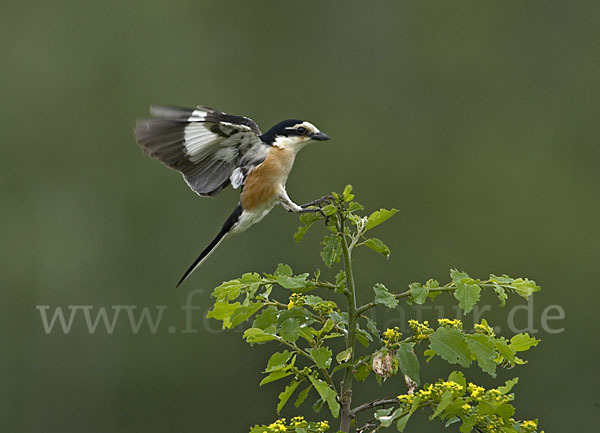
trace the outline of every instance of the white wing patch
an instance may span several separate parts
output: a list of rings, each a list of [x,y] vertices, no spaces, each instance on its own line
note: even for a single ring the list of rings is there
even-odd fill
[[[197,122],[205,120],[207,112],[199,109],[195,109],[192,114],[188,119],[189,122]]]
[[[210,152],[214,150],[214,146],[224,138],[212,132],[202,123],[189,123],[184,130],[184,145],[186,149],[186,153],[191,161],[194,162],[201,160]]]
[[[235,188],[239,188],[244,182],[246,174],[265,159],[269,148],[260,138],[261,132],[257,125],[249,118],[230,115],[201,105],[194,109],[157,105],[150,108],[153,118],[138,120],[135,132],[136,140],[145,153],[183,174],[186,182],[197,194],[204,196],[214,195],[231,183]]]
[[[231,186],[235,189],[238,189],[243,183],[245,177],[243,171],[240,167],[237,167],[232,173],[230,177]]]

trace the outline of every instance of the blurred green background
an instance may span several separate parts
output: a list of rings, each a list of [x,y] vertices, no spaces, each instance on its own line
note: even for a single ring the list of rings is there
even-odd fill
[[[0,432],[245,432],[250,425],[273,421],[280,383],[257,387],[268,351],[245,346],[238,333],[218,333],[217,322],[202,321],[214,285],[250,270],[272,271],[278,262],[289,263],[298,273],[324,267],[318,255],[319,226],[299,245],[292,240],[298,218],[277,208],[263,223],[224,244],[180,290],[172,288],[180,275],[216,232],[237,201],[237,192],[229,190],[212,199],[199,199],[175,173],[142,155],[131,137],[135,119],[146,115],[149,104],[206,105],[254,118],[264,130],[284,118],[297,117],[312,121],[334,139],[308,147],[299,156],[287,186],[290,196],[300,204],[351,183],[366,208],[395,207],[401,211],[375,235],[387,241],[393,255],[387,261],[367,251],[357,254],[356,272],[362,301],[369,299],[373,283],[381,281],[394,291],[431,277],[446,281],[449,267],[458,267],[483,278],[492,272],[534,278],[544,289],[534,300],[534,326],[539,329],[541,312],[549,305],[561,305],[567,318],[551,325],[566,328],[559,334],[536,333],[543,343],[526,355],[530,363],[500,375],[499,380],[520,376],[516,403],[520,419],[539,418],[546,431],[596,431],[600,405],[598,370],[597,275],[600,252],[600,185],[598,133],[600,66],[598,2],[446,2],[108,1],[98,2],[62,1],[4,2],[0,15],[2,156],[0,160],[2,203]],[[58,329],[46,335],[36,305],[49,307],[135,305],[141,307],[167,306],[158,331],[133,334],[123,314],[111,336],[101,329],[91,336],[80,314],[67,336]],[[192,317],[198,333],[181,333],[185,319],[181,307],[194,289],[193,304],[203,308]],[[485,316],[502,326],[514,302],[500,310],[494,297],[483,297],[495,310]],[[421,369],[426,381],[451,370],[437,359]],[[357,404],[379,391],[372,384],[354,391]],[[496,382],[474,369],[469,376],[488,385]],[[399,319],[390,314],[377,316],[382,325]],[[401,387],[386,383],[385,392],[395,396]],[[443,431],[443,425],[435,422],[426,431]],[[408,429],[417,432],[423,417]],[[307,405],[301,413],[316,418]]]

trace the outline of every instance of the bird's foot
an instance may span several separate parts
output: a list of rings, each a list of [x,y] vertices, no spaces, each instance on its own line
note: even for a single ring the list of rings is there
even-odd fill
[[[304,209],[311,207],[317,206],[322,207],[323,204],[326,204],[331,202],[335,200],[334,196],[328,195],[327,195],[308,203],[299,206]],[[318,209],[312,210],[311,208],[311,211],[315,211]]]

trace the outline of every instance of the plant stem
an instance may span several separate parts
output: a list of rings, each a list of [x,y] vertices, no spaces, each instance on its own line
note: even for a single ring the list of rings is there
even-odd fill
[[[304,356],[312,362],[314,361],[311,356],[307,352],[303,350],[298,346],[296,344],[287,342],[286,340],[280,337],[276,337],[276,341],[277,341],[287,346],[297,353]],[[336,388],[332,378],[327,369],[323,369],[319,368],[319,370],[323,375],[328,384],[335,390]]]
[[[356,294],[350,252],[344,230],[345,222],[343,216],[338,214],[338,232],[341,237],[341,244],[345,270],[346,278],[346,289],[345,294],[348,301],[348,312],[349,316],[348,323],[348,333],[346,341],[346,350],[350,349],[350,355],[349,364],[353,365],[355,356],[354,349],[356,335],[357,319],[358,315],[356,305]],[[341,411],[340,430],[346,433],[350,433],[351,411],[351,405],[353,374],[354,374],[353,368],[347,368],[342,381],[340,393]]]
[[[391,405],[399,405],[400,401],[396,398],[384,398],[386,399],[381,399],[366,403],[356,407],[350,412],[353,416],[362,411],[381,406],[390,404]]]
[[[449,285],[441,287],[430,289],[429,293],[442,292],[452,291],[456,290],[456,286],[449,282]],[[364,305],[357,309],[357,315],[362,314],[368,310],[378,305],[376,302],[371,302]],[[410,291],[408,290],[398,294],[394,294],[394,297],[398,299],[410,296]]]

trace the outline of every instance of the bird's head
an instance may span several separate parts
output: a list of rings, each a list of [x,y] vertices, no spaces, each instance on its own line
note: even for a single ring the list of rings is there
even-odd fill
[[[297,151],[313,140],[322,141],[331,139],[328,135],[322,132],[310,122],[296,119],[288,119],[277,124],[265,133],[261,135],[261,139],[265,142],[272,145],[284,148],[288,148]]]

